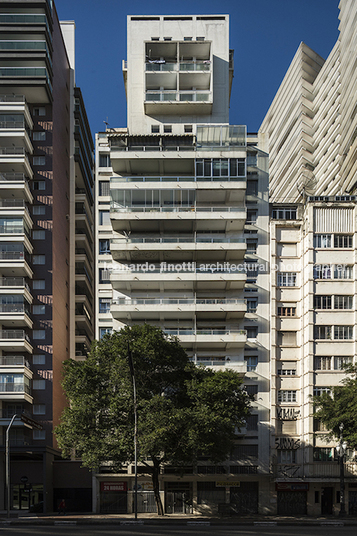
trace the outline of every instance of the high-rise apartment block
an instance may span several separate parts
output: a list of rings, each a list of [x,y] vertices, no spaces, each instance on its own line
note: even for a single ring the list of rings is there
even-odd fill
[[[65,401],[61,388],[62,362],[71,357],[85,357],[93,337],[94,284],[93,279],[93,144],[80,89],[74,85],[74,22],[66,22],[61,27],[52,0],[4,1],[0,5],[0,321],[0,450],[1,454],[0,481],[5,482],[5,433],[13,416],[17,415],[10,429],[10,508],[20,510],[43,503],[44,511],[53,511],[64,493],[74,508],[84,509],[85,505],[79,505],[80,497],[91,501],[91,481],[89,475],[80,476],[77,462],[62,461],[53,436],[53,428],[58,423]],[[5,508],[4,486],[0,486],[0,510]],[[84,488],[77,494],[71,488]],[[79,475],[75,483],[73,475]]]

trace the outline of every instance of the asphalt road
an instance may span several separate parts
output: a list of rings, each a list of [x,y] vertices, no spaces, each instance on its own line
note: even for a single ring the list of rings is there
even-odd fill
[[[26,527],[18,526],[0,527],[0,536],[7,536],[99,536],[146,536],[150,535],[165,536],[184,536],[188,535],[207,536],[281,536],[356,536],[357,532],[357,526],[306,526],[302,525],[298,526],[278,526],[268,527],[264,526],[256,527],[251,526],[247,527],[239,527],[238,525],[212,526],[195,525],[191,526],[169,524],[165,526],[155,525],[130,526],[126,525],[99,525],[95,526],[87,525],[82,525],[76,526],[67,524],[65,525],[60,525],[41,527],[33,525]]]

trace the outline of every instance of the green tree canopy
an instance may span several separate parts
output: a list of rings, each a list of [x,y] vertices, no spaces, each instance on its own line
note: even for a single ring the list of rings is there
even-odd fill
[[[319,396],[314,396],[313,401],[315,408],[314,417],[320,419],[329,431],[329,437],[339,438],[340,433],[339,426],[343,422],[343,436],[345,440],[350,448],[357,449],[357,366],[349,365],[345,367],[346,377],[341,381],[339,385],[331,387],[330,393],[323,393]]]
[[[242,380],[239,374],[232,370],[218,371],[193,365],[176,338],[168,338],[161,329],[144,324],[123,329],[95,342],[86,361],[78,362],[69,360],[64,363],[64,377],[63,386],[70,404],[63,412],[61,422],[55,432],[59,446],[66,457],[76,453],[87,467],[97,470],[103,463],[111,463],[114,470],[120,468],[123,464],[132,463],[134,458],[134,412],[132,382],[128,362],[128,345],[131,352],[135,373],[137,396],[138,430],[138,460],[147,466],[147,471],[151,474],[159,514],[163,513],[159,491],[159,475],[162,464],[170,464],[178,467],[196,463],[198,456],[206,456],[215,463],[225,460],[229,455],[236,436],[236,429],[244,426],[246,417],[250,414],[250,397],[242,388]]]

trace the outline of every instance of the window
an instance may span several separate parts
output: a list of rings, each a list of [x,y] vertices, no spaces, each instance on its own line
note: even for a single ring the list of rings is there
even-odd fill
[[[335,233],[334,238],[334,247],[337,248],[352,248],[353,244],[353,239],[352,235],[336,235]]]
[[[45,255],[33,255],[32,258],[33,264],[36,265],[44,265],[45,263]]]
[[[247,180],[247,185],[246,194],[249,195],[254,195],[254,196],[258,195],[258,180]]]
[[[160,131],[160,126],[158,125],[151,125],[151,132],[152,134],[159,133]]]
[[[335,265],[334,274],[334,278],[337,279],[352,279],[353,277],[353,266],[349,265]]]
[[[331,364],[332,358],[329,356],[325,357],[315,356],[314,362],[315,364],[315,370],[331,370]]]
[[[33,330],[33,339],[45,339],[46,332],[44,331],[46,330]]]
[[[345,365],[350,364],[353,362],[353,358],[350,356],[335,356],[334,359],[334,370],[343,370]]]
[[[246,418],[246,425],[247,431],[257,431],[258,429],[258,415],[251,415]]]
[[[100,298],[99,301],[99,313],[108,313],[110,312],[111,298]]]
[[[33,415],[45,415],[46,411],[46,407],[45,404],[34,404],[33,407]]]
[[[99,184],[99,196],[110,196],[110,182],[108,181],[100,181]]]
[[[277,450],[278,463],[287,464],[292,464],[296,463],[296,450]]]
[[[319,448],[315,447],[313,450],[313,455],[314,461],[329,462],[335,461],[334,460],[334,449],[332,448]]]
[[[110,254],[110,239],[100,239],[99,242],[99,254]]]
[[[110,327],[103,327],[105,328],[100,328],[99,332],[100,334],[100,339],[101,339],[107,334],[111,334],[112,332],[112,328]]]
[[[100,154],[99,157],[99,167],[111,167],[110,155],[108,154]]]
[[[331,309],[332,307],[332,296],[316,295],[314,297],[314,308],[317,309]]]
[[[102,225],[110,225],[110,212],[108,211],[99,211],[99,224]]]
[[[296,361],[279,361],[277,365],[277,374],[280,376],[295,376],[296,374]]]
[[[248,254],[254,254],[257,252],[258,240],[256,239],[246,239],[246,243],[247,247],[246,252]]]
[[[331,242],[332,237],[331,234],[317,234],[315,235],[314,236],[314,247],[317,248],[331,248],[332,240]]]
[[[45,280],[41,279],[42,280],[33,280],[32,285],[33,283],[33,289],[35,290],[39,289],[38,290],[42,289],[41,290],[45,289]]]
[[[279,272],[278,275],[277,285],[281,287],[295,287],[296,285],[297,274],[292,272]]]
[[[184,125],[184,132],[187,133],[192,133],[193,131],[193,126],[191,125]]]
[[[332,339],[332,326],[315,326],[315,339],[319,340],[320,339]]]
[[[172,133],[172,125],[164,125],[164,133]]]
[[[291,403],[295,403],[297,400],[296,391],[294,390],[279,390],[278,393],[278,402]]]
[[[256,313],[257,309],[258,302],[258,298],[247,298],[246,301],[247,309],[247,313]]]
[[[46,164],[46,160],[45,156],[34,156],[33,159],[33,165],[36,166],[42,166]]]
[[[337,340],[351,340],[353,337],[353,326],[344,326],[340,325],[342,326],[334,326],[334,339]]]
[[[295,317],[296,315],[296,307],[292,307],[288,306],[290,307],[278,307],[278,316],[289,317]]]
[[[45,390],[46,386],[46,381],[43,379],[35,379],[37,380],[33,380],[33,389],[36,390]]]
[[[44,430],[33,430],[33,439],[36,440],[45,440],[46,438],[46,431]]]
[[[225,158],[217,158],[213,159],[196,159],[196,177],[245,177],[246,171],[244,158],[233,158],[229,159]]]
[[[296,346],[297,340],[297,332],[295,331],[278,331],[277,334],[277,341],[279,346]]]
[[[330,279],[332,278],[332,274],[331,265],[315,265],[314,268],[314,279]]]
[[[258,327],[256,326],[245,326],[245,329],[247,333],[247,338],[257,338],[258,331]]]
[[[34,131],[33,134],[33,140],[36,141],[42,141],[46,140],[46,132],[44,131]]]
[[[258,356],[245,356],[244,359],[247,365],[247,372],[255,371],[258,363]]]
[[[292,420],[282,420],[277,422],[277,433],[280,434],[296,434],[297,426],[297,425],[296,421]]]
[[[352,309],[353,305],[353,296],[338,295],[334,295],[334,308],[337,309]]]
[[[40,190],[42,191],[46,189],[46,185],[45,181],[33,181],[32,184],[32,189],[35,190]]]
[[[43,205],[35,205],[32,207],[32,211],[33,215],[44,215],[46,211],[46,207]]]
[[[296,220],[297,218],[297,211],[296,207],[281,207],[279,208],[274,208],[272,212],[272,217],[273,219]]]
[[[99,268],[99,283],[102,284],[109,284],[110,282],[110,272],[108,269],[104,268]]]
[[[32,233],[32,238],[35,240],[45,240],[45,230],[34,230]]]
[[[34,354],[33,357],[33,363],[34,365],[38,365],[45,364],[46,362],[46,356],[43,354]]]
[[[44,107],[34,107],[33,111],[33,115],[36,116],[45,116],[46,114],[46,108]]]
[[[258,393],[258,385],[245,385],[244,388],[248,395],[253,396],[255,397]]]
[[[32,306],[32,310],[33,314],[38,315],[46,314],[45,313],[45,305],[41,305],[43,304],[39,305],[34,305]]]
[[[235,445],[232,450],[231,455],[231,460],[248,460],[252,458],[258,458],[258,445]]]
[[[252,224],[256,223],[258,214],[258,211],[256,210],[251,209],[247,209],[247,216],[246,223],[248,224]]]

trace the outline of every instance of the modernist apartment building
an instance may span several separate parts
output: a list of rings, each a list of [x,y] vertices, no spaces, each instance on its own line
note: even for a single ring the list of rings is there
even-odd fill
[[[74,501],[74,495],[91,500],[89,475],[80,476],[76,463],[62,461],[53,436],[53,428],[57,424],[65,402],[60,385],[62,362],[70,357],[85,357],[93,332],[94,287],[93,276],[93,145],[80,89],[74,86],[74,23],[65,23],[61,29],[52,0],[3,1],[0,6],[0,325],[0,481],[5,482],[5,432],[13,416],[17,415],[10,430],[10,503],[11,509],[26,509],[43,501],[45,511],[52,511],[64,495],[74,508],[85,508]],[[5,485],[0,486],[0,511],[5,508]],[[71,487],[82,489],[80,494],[67,489]],[[25,414],[25,422],[19,418]]]
[[[224,510],[231,507],[240,513],[266,511],[269,507],[269,403],[268,310],[269,276],[267,272],[269,249],[266,231],[269,217],[268,198],[267,154],[261,150],[258,136],[247,134],[245,126],[229,125],[229,101],[233,70],[233,52],[229,48],[229,15],[189,16],[128,16],[127,62],[123,63],[128,115],[126,128],[108,128],[96,136],[97,165],[96,178],[97,251],[96,255],[98,312],[96,337],[128,325],[144,322],[162,327],[168,334],[177,336],[193,361],[221,369],[229,367],[245,376],[246,389],[256,395],[253,412],[239,438],[230,460],[216,467],[206,460],[186,469],[184,476],[178,477],[173,467],[165,467],[160,482],[166,513],[186,513]],[[134,474],[129,466],[122,474],[100,473],[96,475],[97,511],[131,511]],[[154,508],[149,475],[139,477],[139,512]]]
[[[327,442],[321,424],[313,419],[310,395],[318,395],[340,382],[344,375],[341,368],[344,363],[356,362],[356,191],[357,111],[355,58],[357,49],[357,7],[354,1],[340,0],[340,36],[326,62],[302,42],[260,128],[260,137],[265,139],[265,149],[269,154],[270,196],[271,206],[270,221],[271,285],[271,427],[270,458],[277,503],[277,512],[282,514],[307,513],[311,515],[339,513],[340,507],[340,481],[336,442]],[[346,511],[356,514],[357,494],[357,466],[352,452],[347,451],[345,466],[346,490]]]

